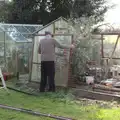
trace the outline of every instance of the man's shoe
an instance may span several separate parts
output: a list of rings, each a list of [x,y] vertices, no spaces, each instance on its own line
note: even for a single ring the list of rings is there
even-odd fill
[[[43,90],[39,89],[39,92],[45,92],[45,90]]]

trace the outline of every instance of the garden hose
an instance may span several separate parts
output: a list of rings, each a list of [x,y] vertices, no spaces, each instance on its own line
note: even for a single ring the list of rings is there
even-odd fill
[[[76,119],[69,118],[58,116],[53,115],[49,114],[42,113],[33,111],[28,109],[20,108],[16,108],[14,107],[1,104],[0,103],[0,108],[5,109],[16,111],[25,113],[37,116],[41,116],[51,118],[58,120],[74,120]]]

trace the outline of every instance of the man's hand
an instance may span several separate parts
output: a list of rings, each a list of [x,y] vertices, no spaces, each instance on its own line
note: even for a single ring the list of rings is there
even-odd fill
[[[75,47],[76,46],[72,44],[70,47],[70,48],[74,49]]]

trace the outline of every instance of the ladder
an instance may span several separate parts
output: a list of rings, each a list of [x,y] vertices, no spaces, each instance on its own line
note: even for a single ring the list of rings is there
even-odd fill
[[[0,87],[0,89],[4,89],[9,93],[4,79],[1,68],[0,69],[0,76],[2,83],[2,84],[4,86]]]

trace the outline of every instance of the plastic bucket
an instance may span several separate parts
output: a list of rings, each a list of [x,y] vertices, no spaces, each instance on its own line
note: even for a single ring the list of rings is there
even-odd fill
[[[86,76],[86,82],[89,86],[89,84],[93,84],[94,82],[94,76]]]

